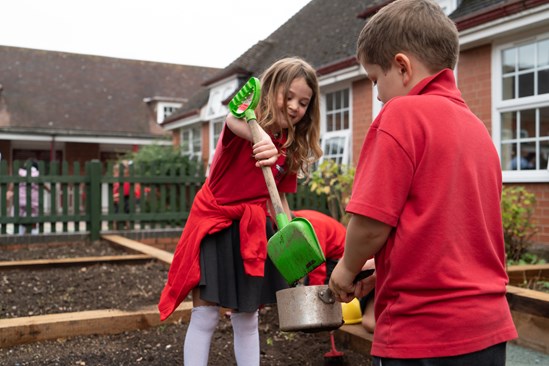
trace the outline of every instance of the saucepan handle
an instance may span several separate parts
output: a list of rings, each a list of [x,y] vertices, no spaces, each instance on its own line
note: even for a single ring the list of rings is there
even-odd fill
[[[327,287],[324,288],[318,292],[318,296],[323,302],[327,304],[331,304],[335,302],[335,299],[332,291]],[[375,271],[374,269],[369,269],[367,270],[363,270],[357,274],[357,275],[353,281],[353,283],[357,283],[357,282],[366,278],[372,275]]]

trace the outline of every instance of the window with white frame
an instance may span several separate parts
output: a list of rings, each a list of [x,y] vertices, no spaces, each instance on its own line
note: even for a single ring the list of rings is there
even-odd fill
[[[378,98],[378,90],[377,86],[372,85],[372,121],[377,117],[383,106],[383,104]]]
[[[183,156],[187,156],[193,160],[197,160],[201,159],[202,151],[201,130],[200,125],[195,125],[190,127],[182,129],[181,132],[181,152]]]
[[[161,123],[162,122],[169,116],[181,107],[183,105],[180,103],[175,103],[159,102],[157,105],[157,123]]]
[[[214,120],[210,122],[211,129],[211,134],[210,132],[211,139],[210,144],[211,150],[211,154],[209,155],[213,155],[223,128],[225,118],[219,118]]]
[[[494,139],[499,149],[505,181],[521,180],[526,181],[546,181],[549,177],[548,169],[549,147],[549,34],[522,42],[517,42],[498,47],[494,49],[495,68],[495,83],[493,92],[494,106]]]
[[[209,132],[210,140],[210,148],[208,166],[206,174],[209,175],[209,168],[213,160],[214,153],[224,125],[225,118],[218,118],[210,121],[210,134]]]
[[[346,88],[337,91],[331,92],[325,94],[325,119],[324,130],[321,143],[323,152],[322,160],[327,159],[333,160],[339,164],[344,164],[349,165],[350,155],[350,89]]]

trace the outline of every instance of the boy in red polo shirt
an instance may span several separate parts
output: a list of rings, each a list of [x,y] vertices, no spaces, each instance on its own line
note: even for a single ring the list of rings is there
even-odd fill
[[[507,280],[500,206],[502,183],[500,160],[485,125],[470,111],[457,88],[452,70],[455,66],[459,51],[458,33],[454,24],[433,0],[397,0],[383,8],[367,22],[358,39],[357,57],[374,85],[384,106],[367,133],[358,163],[352,196],[347,211],[353,214],[348,225],[345,252],[332,274],[329,285],[339,300],[347,302],[364,294],[367,289],[364,283],[353,285],[353,279],[369,256],[375,255],[376,268],[375,329],[372,350],[375,365],[505,365],[506,341],[518,337],[505,296]]]

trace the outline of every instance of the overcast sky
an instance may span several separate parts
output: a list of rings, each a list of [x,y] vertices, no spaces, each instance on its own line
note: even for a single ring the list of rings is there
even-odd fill
[[[288,20],[311,0],[120,0],[3,0],[0,7],[1,15],[0,45],[70,52],[123,58],[223,68],[260,40],[264,39]]]

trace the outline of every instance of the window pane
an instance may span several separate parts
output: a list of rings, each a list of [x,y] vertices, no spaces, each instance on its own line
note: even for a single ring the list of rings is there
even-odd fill
[[[341,154],[343,154],[344,148],[345,138],[343,137],[335,137],[328,139],[326,142],[326,147],[325,156],[326,158]]]
[[[534,95],[534,73],[529,73],[525,74],[519,75],[519,97],[531,96]]]
[[[516,112],[506,112],[501,114],[501,140],[503,141],[516,138],[516,127],[517,129]]]
[[[536,149],[535,142],[529,142],[527,143],[521,143],[521,147],[520,170],[530,170],[535,169],[536,165]],[[517,161],[514,162],[517,164]]]
[[[326,132],[330,132],[344,130],[349,128],[349,90],[345,89],[339,91],[327,94],[326,99],[327,103],[326,108]]]
[[[514,155],[514,151],[516,148],[516,144],[515,144],[505,143],[507,144],[502,144],[501,149],[501,159],[502,169],[507,170],[511,169],[511,159],[512,159]]]
[[[536,110],[532,109],[530,110],[524,110],[520,112],[520,124],[521,128],[520,133],[520,138],[536,137]]]
[[[509,170],[530,170],[535,168],[535,143],[525,143],[521,145],[520,152],[517,156],[517,146],[513,144],[512,153],[512,158],[508,167]]]
[[[542,94],[549,93],[549,69],[544,70],[538,71],[538,90],[537,95]]]
[[[335,130],[340,130],[342,129],[341,122],[341,116],[339,113],[335,115]]]
[[[549,65],[549,39],[545,40],[538,43],[538,67],[546,66]]]
[[[502,60],[502,73],[504,74],[508,73],[513,72],[515,71],[515,67],[516,49],[510,49],[503,51]]]
[[[348,129],[350,128],[349,121],[349,112],[347,111],[346,110],[343,114],[343,124],[342,129]]]
[[[509,77],[504,77],[502,83],[502,99],[504,100],[513,99],[515,96],[514,89],[515,91],[515,79],[514,75]]]
[[[193,149],[192,149],[194,154],[201,154],[201,129],[198,127],[193,129],[193,134],[192,132],[193,139],[192,143],[193,145]]]
[[[545,137],[549,136],[549,107],[544,107],[546,108],[540,108],[539,111],[539,117],[540,133],[540,137]]]
[[[536,66],[534,64],[535,60],[535,49],[536,43],[531,44],[519,47],[519,71],[532,69]]]
[[[548,167],[549,146],[549,141],[540,141],[540,149],[539,160],[540,160],[538,169],[547,169]]]
[[[190,140],[189,131],[187,130],[182,133],[181,144],[181,149],[183,153],[188,153],[190,150]]]
[[[334,130],[333,126],[334,122],[333,121],[334,115],[327,115],[327,123],[326,128],[328,132],[330,132]]]

